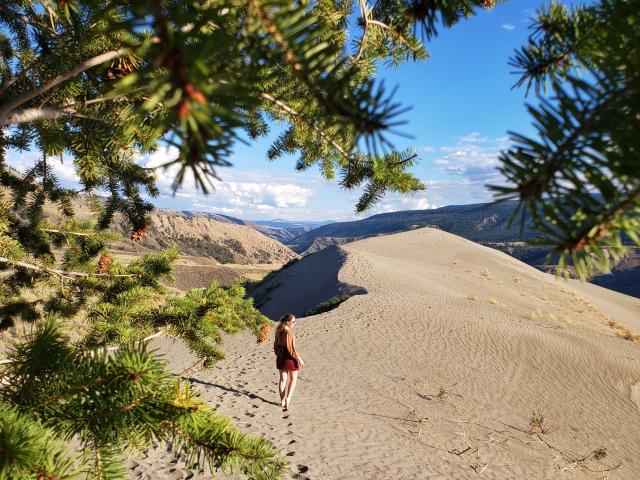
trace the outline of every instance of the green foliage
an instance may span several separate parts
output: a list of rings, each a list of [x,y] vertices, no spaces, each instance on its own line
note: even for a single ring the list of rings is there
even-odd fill
[[[550,93],[542,97],[539,106],[528,106],[536,132],[532,138],[512,133],[513,147],[501,155],[501,171],[509,182],[508,186],[494,187],[500,199],[519,199],[522,209],[528,209],[541,235],[538,242],[554,246],[551,256],[559,256],[559,269],[568,275],[567,262],[571,262],[581,279],[609,269],[626,254],[626,237],[640,246],[640,185],[638,120],[640,112],[640,3],[636,0],[602,0],[597,4],[577,7],[570,11],[566,6],[553,2],[540,11],[528,44],[516,53],[511,63],[522,75],[517,84],[533,87],[537,94]]]
[[[10,363],[1,370],[8,384],[0,390],[0,411],[7,412],[0,420],[4,444],[3,456],[12,460],[0,467],[6,478],[25,478],[18,473],[44,471],[65,474],[73,465],[91,478],[127,478],[120,460],[125,450],[147,448],[155,441],[172,440],[192,459],[203,458],[214,468],[223,468],[241,472],[250,478],[277,478],[282,475],[284,466],[272,444],[266,440],[248,437],[233,428],[228,419],[213,412],[191,392],[190,387],[166,371],[164,363],[145,349],[144,345],[118,348],[115,352],[89,351],[71,345],[64,340],[57,322],[52,317],[22,343],[13,345],[9,352]],[[91,463],[79,463],[76,458],[61,455],[62,449],[57,438],[77,438],[83,445],[85,453],[92,452]],[[28,445],[24,443],[37,435],[42,437]]]
[[[0,452],[2,452],[2,462],[0,462],[0,480],[36,478],[72,478],[73,465],[76,460],[66,449],[63,442],[57,439],[50,430],[43,426],[41,422],[19,412],[17,408],[4,403],[0,403]]]
[[[0,51],[0,64],[4,72],[0,79],[0,125],[12,127],[1,134],[0,148],[28,149],[37,146],[44,154],[35,174],[44,172],[48,157],[69,155],[86,190],[104,189],[111,196],[101,211],[99,225],[105,227],[117,211],[130,220],[134,232],[144,229],[151,205],[143,199],[142,193],[157,194],[152,173],[134,162],[137,155],[154,149],[158,142],[176,146],[180,153],[174,162],[180,166],[174,185],[177,189],[190,171],[197,185],[206,191],[218,167],[229,165],[228,156],[234,143],[245,135],[252,138],[268,134],[268,120],[282,121],[290,126],[274,143],[268,157],[300,152],[299,167],[318,165],[326,178],[333,178],[335,169],[352,169],[350,181],[368,181],[376,171],[375,190],[390,188],[406,192],[405,178],[385,174],[385,161],[372,165],[378,151],[392,147],[388,133],[399,124],[403,110],[374,78],[379,61],[394,64],[427,58],[426,48],[416,34],[420,30],[431,38],[440,22],[447,26],[473,14],[477,8],[492,8],[494,0],[458,0],[446,2],[384,0],[376,3],[322,0],[293,3],[283,0],[254,0],[247,2],[114,2],[107,0],[48,3],[42,9],[36,2],[11,0],[0,6],[0,23],[4,29]],[[349,44],[347,29],[355,11],[359,13],[353,44]],[[369,146],[370,156],[357,154],[358,144]],[[74,193],[60,189],[60,202]],[[19,184],[19,180],[6,178],[3,183]],[[47,182],[56,179],[48,172]]]
[[[317,305],[308,311],[303,315],[306,317],[311,316],[327,312],[332,310],[338,307],[342,303],[351,297],[350,295],[337,295]]]

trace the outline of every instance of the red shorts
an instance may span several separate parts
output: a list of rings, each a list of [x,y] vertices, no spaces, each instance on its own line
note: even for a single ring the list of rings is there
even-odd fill
[[[278,358],[276,361],[276,366],[278,370],[291,371],[299,371],[299,365],[297,360],[290,358],[281,358],[283,359]]]

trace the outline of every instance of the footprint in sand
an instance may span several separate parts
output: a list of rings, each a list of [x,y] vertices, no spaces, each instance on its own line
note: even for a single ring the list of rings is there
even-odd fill
[[[255,414],[254,414],[250,412],[245,412],[245,415],[252,418],[255,417]]]
[[[308,472],[309,468],[308,466],[301,464],[297,466],[299,474],[300,473],[304,473]]]
[[[286,452],[286,456],[290,457],[295,455],[295,452],[288,452],[287,454]]]
[[[289,445],[296,443],[296,440],[291,440],[289,443]]]

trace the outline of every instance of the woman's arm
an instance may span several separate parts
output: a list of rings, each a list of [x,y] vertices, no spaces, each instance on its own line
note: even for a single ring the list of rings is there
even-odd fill
[[[298,354],[295,347],[295,337],[292,332],[288,331],[287,333],[286,342],[286,346],[287,350],[291,357],[295,358],[297,359],[299,355]]]
[[[291,356],[295,359],[303,366],[304,366],[304,362],[298,353],[296,349],[296,341],[295,337],[292,332],[288,332],[287,341],[287,347],[289,352]]]

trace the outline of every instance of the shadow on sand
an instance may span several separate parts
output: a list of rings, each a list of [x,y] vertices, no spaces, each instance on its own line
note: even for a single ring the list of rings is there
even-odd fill
[[[234,388],[221,385],[204,381],[193,377],[189,377],[187,378],[190,382],[200,384],[205,386],[212,387],[222,390],[246,396],[252,399],[256,399],[261,401],[265,403],[271,404],[280,407],[279,403],[268,400],[256,394],[246,391],[242,391]]]

